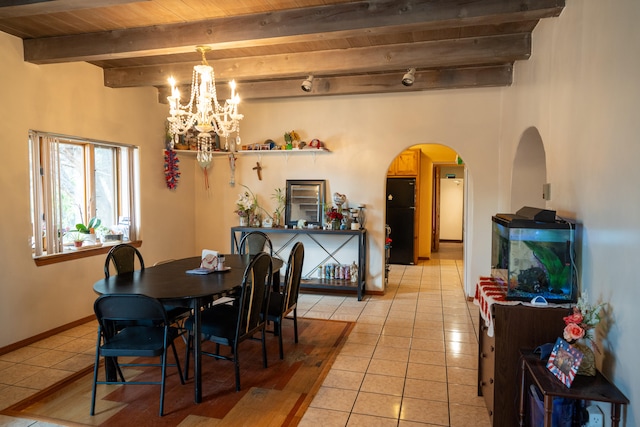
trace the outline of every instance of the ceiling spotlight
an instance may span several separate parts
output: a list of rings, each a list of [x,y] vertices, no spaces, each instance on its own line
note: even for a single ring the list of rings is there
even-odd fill
[[[415,73],[416,69],[414,68],[410,68],[403,76],[402,80],[402,84],[406,86],[412,86],[414,82],[415,78]]]
[[[301,85],[301,89],[306,92],[310,92],[312,90],[312,86],[314,77],[313,75],[309,75],[306,80],[303,81]]]

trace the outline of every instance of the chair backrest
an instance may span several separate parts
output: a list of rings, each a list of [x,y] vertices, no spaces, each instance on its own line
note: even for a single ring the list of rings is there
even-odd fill
[[[114,331],[113,326],[125,324],[129,325],[138,324],[164,326],[168,326],[169,322],[166,312],[162,304],[159,300],[145,295],[135,294],[109,294],[98,297],[94,303],[94,311],[97,319],[101,327],[107,336]]]
[[[252,256],[264,251],[265,251],[265,247],[268,248],[268,254],[273,256],[273,248],[272,243],[268,235],[263,232],[259,231],[253,231],[244,235],[240,242],[239,254],[248,254]]]
[[[145,268],[142,256],[138,250],[133,246],[129,244],[118,244],[112,248],[108,253],[105,261],[104,270],[105,278],[110,278],[110,265],[112,262],[118,275],[135,271],[135,262],[137,257],[141,271]]]
[[[268,312],[269,297],[271,289],[272,275],[272,263],[271,256],[264,252],[260,252],[251,261],[244,273],[241,293],[238,300],[239,314],[237,328],[236,339],[240,340],[243,336],[252,335],[264,325],[266,321]]]
[[[286,270],[285,277],[283,295],[283,312],[286,313],[292,309],[297,303],[301,279],[303,262],[304,260],[304,245],[300,242],[296,242],[293,247],[290,253]]]

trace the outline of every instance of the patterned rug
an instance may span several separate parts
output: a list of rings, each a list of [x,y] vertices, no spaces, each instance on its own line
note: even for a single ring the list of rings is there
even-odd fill
[[[205,426],[293,426],[297,424],[317,391],[354,324],[349,322],[299,319],[299,344],[294,344],[292,322],[286,322],[283,328],[285,359],[279,360],[277,338],[268,333],[268,369],[262,367],[261,345],[259,341],[245,341],[240,345],[241,391],[236,393],[233,363],[203,356],[203,402],[195,405],[192,373],[185,385],[181,385],[175,367],[169,367],[165,394],[164,417],[158,416],[160,388],[156,385],[98,385],[96,415],[89,416],[91,398],[92,366],[54,386],[1,412],[5,415],[34,419],[51,423],[72,426]],[[159,368],[124,368],[125,378],[156,381],[160,373]],[[177,339],[179,357],[184,366],[184,344]],[[202,347],[213,349],[213,344],[205,342]],[[101,367],[101,377],[105,373]]]

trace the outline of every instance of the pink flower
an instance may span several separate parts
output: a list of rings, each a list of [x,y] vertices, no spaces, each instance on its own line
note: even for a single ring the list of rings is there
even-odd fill
[[[579,324],[583,322],[583,316],[581,312],[577,310],[574,310],[573,314],[570,315],[563,318],[564,321],[566,325],[571,324],[569,323]]]
[[[564,329],[563,336],[566,341],[572,341],[583,338],[585,334],[585,330],[576,323],[568,323]]]

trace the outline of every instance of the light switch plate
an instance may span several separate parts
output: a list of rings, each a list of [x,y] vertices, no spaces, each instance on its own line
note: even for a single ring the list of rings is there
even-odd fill
[[[543,191],[543,200],[551,200],[551,184],[549,183],[544,183],[543,186],[542,193]]]

